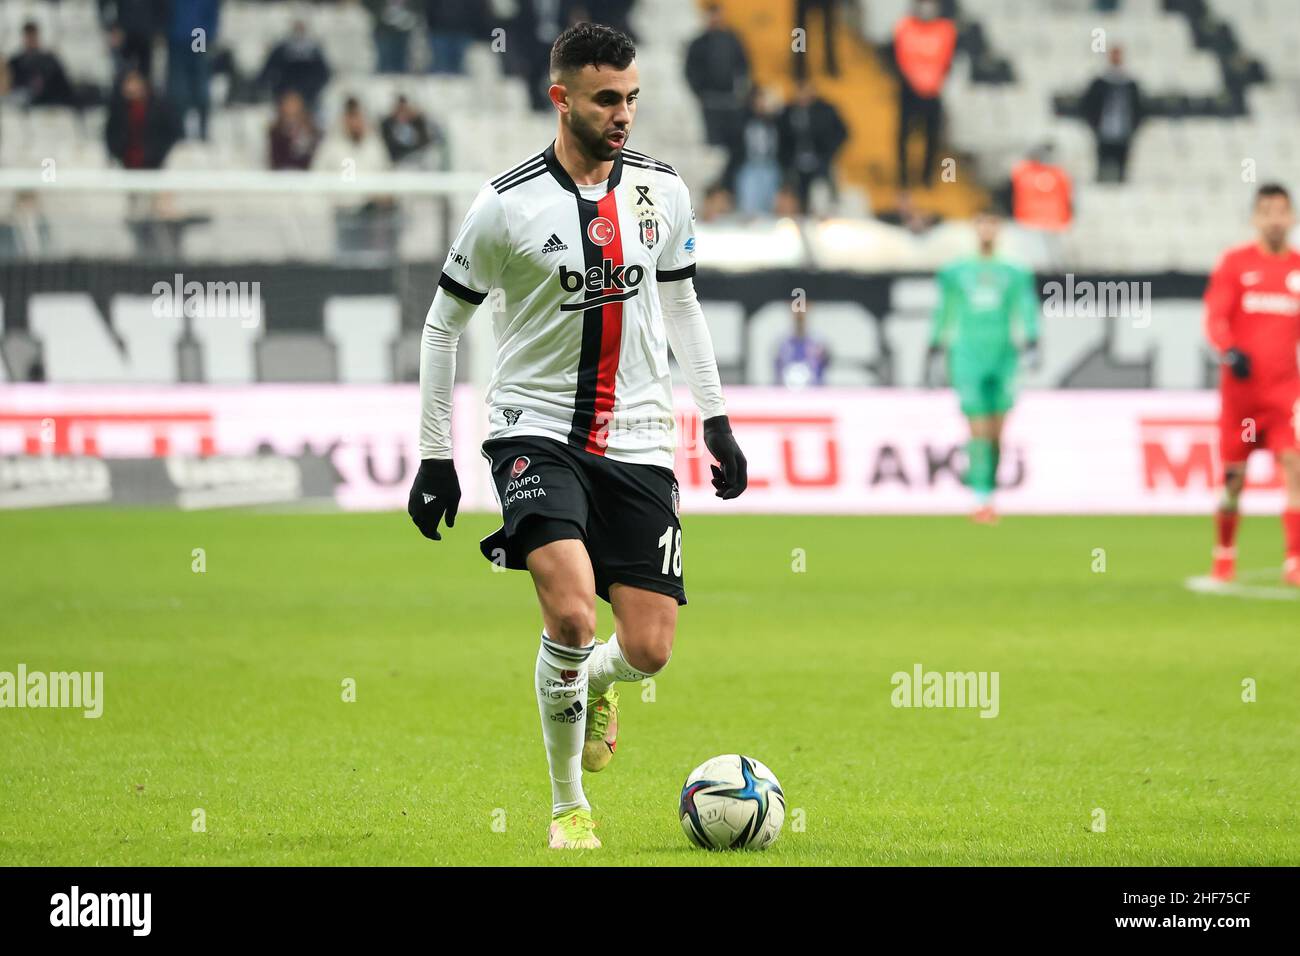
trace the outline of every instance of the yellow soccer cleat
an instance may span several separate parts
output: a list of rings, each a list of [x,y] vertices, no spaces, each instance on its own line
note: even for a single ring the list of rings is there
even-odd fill
[[[586,719],[586,737],[583,750],[582,767],[585,772],[601,772],[610,762],[617,746],[617,722],[619,695],[616,686],[612,684],[607,692],[600,697],[589,698]]]
[[[550,824],[549,837],[549,847],[553,849],[593,849],[602,846],[599,840],[594,834],[595,823],[589,810],[578,808],[554,818]]]

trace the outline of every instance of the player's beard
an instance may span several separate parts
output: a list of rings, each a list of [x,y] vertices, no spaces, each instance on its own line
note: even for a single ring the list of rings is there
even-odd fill
[[[1271,253],[1277,254],[1284,250],[1287,244],[1289,234],[1289,230],[1283,228],[1275,230],[1267,230],[1263,232],[1264,243]]]
[[[587,123],[573,111],[566,115],[569,130],[579,147],[589,158],[603,162],[615,159],[620,148],[611,147],[606,139],[606,130]],[[628,129],[624,128],[625,135],[624,144],[627,140]]]

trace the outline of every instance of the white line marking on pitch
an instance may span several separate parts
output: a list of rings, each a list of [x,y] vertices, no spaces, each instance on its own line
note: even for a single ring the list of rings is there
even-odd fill
[[[1194,576],[1185,580],[1185,587],[1189,590],[1198,593],[1237,597],[1251,599],[1293,601],[1300,600],[1300,589],[1286,585],[1271,586],[1258,586],[1234,582],[1226,583],[1218,581],[1208,576]],[[1281,570],[1264,569],[1239,572],[1237,578],[1248,580],[1277,580]]]

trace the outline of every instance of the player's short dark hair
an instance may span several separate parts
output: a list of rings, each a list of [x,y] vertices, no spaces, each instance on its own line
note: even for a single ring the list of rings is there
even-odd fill
[[[628,68],[637,53],[631,38],[624,33],[606,25],[589,22],[580,22],[562,32],[554,42],[550,55],[550,73],[553,80],[560,75],[591,65],[599,67],[608,65],[620,71]]]
[[[1288,205],[1291,205],[1291,198],[1288,190],[1282,184],[1275,182],[1269,182],[1260,185],[1256,191],[1254,202],[1255,206],[1262,200],[1266,198],[1275,197],[1279,196],[1286,199]]]

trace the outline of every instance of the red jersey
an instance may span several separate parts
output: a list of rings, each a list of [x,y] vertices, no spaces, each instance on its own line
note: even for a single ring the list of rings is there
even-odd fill
[[[1250,379],[1237,381],[1225,366],[1221,373],[1221,388],[1258,391],[1270,390],[1275,386],[1300,381],[1300,368],[1297,364],[1297,349],[1300,345],[1300,253],[1289,248],[1279,256],[1265,253],[1255,242],[1228,250],[1211,275],[1204,299],[1206,307],[1206,333],[1213,346],[1221,352],[1234,347],[1249,356],[1251,367]]]

